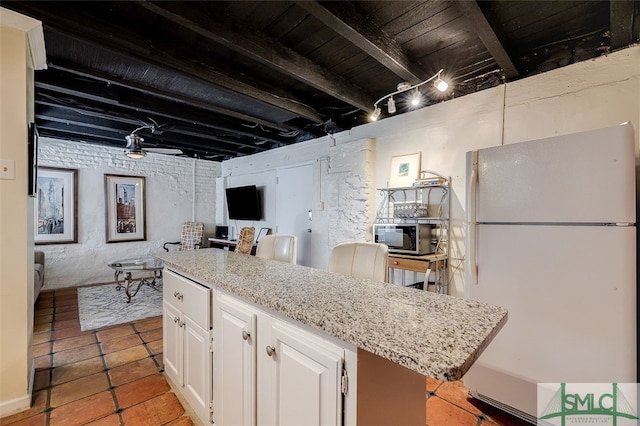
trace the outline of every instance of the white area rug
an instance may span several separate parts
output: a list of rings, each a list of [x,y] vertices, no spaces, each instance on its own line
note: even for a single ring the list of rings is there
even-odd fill
[[[128,304],[124,288],[116,290],[116,283],[104,285],[78,288],[78,300],[81,329],[83,331],[124,323],[160,315],[162,314],[162,280],[159,279],[154,289],[144,284]],[[132,286],[131,291],[135,291],[136,287]]]

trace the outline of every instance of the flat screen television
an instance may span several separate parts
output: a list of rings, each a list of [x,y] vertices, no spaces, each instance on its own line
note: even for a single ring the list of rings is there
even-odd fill
[[[226,195],[229,219],[240,220],[262,220],[262,212],[259,191],[255,185],[250,185],[248,186],[226,188]]]

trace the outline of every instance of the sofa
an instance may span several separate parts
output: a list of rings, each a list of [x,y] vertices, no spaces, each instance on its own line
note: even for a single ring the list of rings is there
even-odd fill
[[[43,251],[36,250],[34,254],[34,303],[35,303],[42,288],[44,284],[45,272],[45,255]]]

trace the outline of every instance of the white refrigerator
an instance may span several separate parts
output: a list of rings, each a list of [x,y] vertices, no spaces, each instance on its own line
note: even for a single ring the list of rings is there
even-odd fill
[[[507,323],[465,376],[464,383],[473,396],[532,422],[536,421],[536,383],[556,383],[637,382],[636,340],[637,336],[636,295],[637,290],[635,140],[632,124],[626,123],[619,126],[467,152],[467,225],[465,267],[465,297],[505,307],[508,311]]]

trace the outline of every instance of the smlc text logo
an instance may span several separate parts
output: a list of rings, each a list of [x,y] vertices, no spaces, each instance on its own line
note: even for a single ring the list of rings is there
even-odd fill
[[[539,383],[538,388],[538,425],[568,426],[589,425],[638,426],[637,406],[638,402],[638,383]]]

